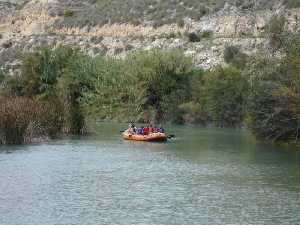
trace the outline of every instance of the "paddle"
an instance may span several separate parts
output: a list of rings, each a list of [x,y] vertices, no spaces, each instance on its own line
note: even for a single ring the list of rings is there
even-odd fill
[[[169,135],[168,134],[168,139],[176,138],[175,137],[175,135],[173,134]]]

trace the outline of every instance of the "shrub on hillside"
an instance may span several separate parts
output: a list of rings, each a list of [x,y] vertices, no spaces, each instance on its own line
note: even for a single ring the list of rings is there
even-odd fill
[[[224,58],[225,62],[229,64],[238,68],[243,69],[245,66],[247,62],[248,58],[248,56],[240,51],[240,50],[241,49],[236,46],[226,46],[225,50],[224,51]]]
[[[287,57],[293,58],[297,58],[300,54],[300,32],[295,32],[293,33],[286,33],[283,39],[282,40],[283,42],[282,46],[282,50],[283,50]]]
[[[209,30],[206,30],[202,32],[201,31],[200,36],[202,38],[212,38],[213,36],[213,31]]]
[[[200,42],[201,41],[200,36],[200,35],[194,32],[190,32],[192,33],[187,33],[185,34],[187,37],[190,43],[191,42]]]
[[[274,15],[270,20],[266,30],[270,40],[270,44],[273,49],[276,50],[277,50],[283,46],[283,41],[285,28],[286,20],[284,16],[282,15]]]
[[[23,94],[23,89],[21,79],[19,76],[15,75],[11,76],[6,76],[3,81],[0,90],[0,95],[3,96],[22,96]]]
[[[5,78],[5,74],[3,70],[0,69],[0,85],[1,85]]]
[[[66,17],[70,17],[74,16],[74,11],[67,9],[65,11],[64,9],[64,14],[62,14]]]
[[[181,18],[177,20],[176,23],[178,27],[183,28],[185,25],[185,23],[183,19]]]

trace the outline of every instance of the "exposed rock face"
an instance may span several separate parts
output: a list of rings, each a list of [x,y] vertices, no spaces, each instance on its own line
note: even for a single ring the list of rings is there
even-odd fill
[[[163,49],[182,49],[186,55],[190,55],[194,57],[196,65],[205,69],[209,69],[219,64],[224,64],[223,53],[226,46],[232,45],[240,47],[243,52],[250,55],[260,53],[269,53],[269,41],[265,34],[266,28],[268,24],[274,15],[283,15],[287,21],[285,29],[295,32],[300,30],[300,9],[286,9],[279,4],[274,6],[272,10],[265,10],[248,12],[242,11],[238,7],[227,4],[221,11],[202,17],[199,21],[193,21],[187,17],[182,25],[170,24],[155,28],[150,25],[143,25],[117,24],[101,26],[95,25],[89,25],[82,27],[61,27],[54,25],[64,19],[64,15],[59,12],[58,1],[54,0],[44,0],[42,1],[29,1],[20,11],[15,4],[0,3],[0,65],[14,72],[20,64],[18,60],[23,52],[34,51],[37,47],[46,45],[55,46],[62,44],[78,46],[84,51],[92,56],[103,55],[123,57],[130,52],[144,49],[147,50],[156,48]],[[193,42],[185,34],[192,33],[199,34],[199,40]]]

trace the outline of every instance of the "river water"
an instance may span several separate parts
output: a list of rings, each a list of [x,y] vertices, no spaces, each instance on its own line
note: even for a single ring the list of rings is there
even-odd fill
[[[119,130],[126,125],[102,123],[97,125],[97,134],[89,137],[75,137],[37,145],[0,147],[0,225],[80,225],[109,224],[124,225],[143,224],[147,225],[238,224],[300,224],[300,152],[294,149],[282,148],[256,143],[247,131],[193,127],[185,126],[169,127],[169,131],[178,137],[166,143],[140,143],[121,140]]]

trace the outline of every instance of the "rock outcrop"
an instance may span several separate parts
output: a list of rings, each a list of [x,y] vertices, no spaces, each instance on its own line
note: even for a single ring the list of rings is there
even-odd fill
[[[294,32],[299,31],[300,8],[287,9],[278,2],[273,8],[253,11],[245,11],[233,5],[226,3],[223,9],[202,17],[197,21],[190,19],[188,15],[180,24],[167,24],[157,27],[150,23],[141,25],[123,24],[107,24],[103,26],[95,24],[78,27],[64,26],[57,26],[67,16],[76,18],[76,15],[62,13],[57,0],[42,0],[38,1],[29,1],[21,7],[15,4],[0,2],[0,65],[12,73],[16,71],[21,63],[20,59],[23,53],[32,51],[41,46],[73,45],[79,47],[91,56],[104,55],[118,57],[123,57],[130,52],[140,50],[147,50],[156,48],[163,49],[181,49],[188,55],[193,56],[196,65],[205,69],[209,69],[220,64],[224,64],[223,53],[226,46],[238,46],[243,53],[250,55],[261,53],[266,54],[270,53],[269,39],[266,33],[267,27],[274,16],[279,15],[283,16],[286,21],[285,29]],[[197,39],[192,39],[193,34]]]

